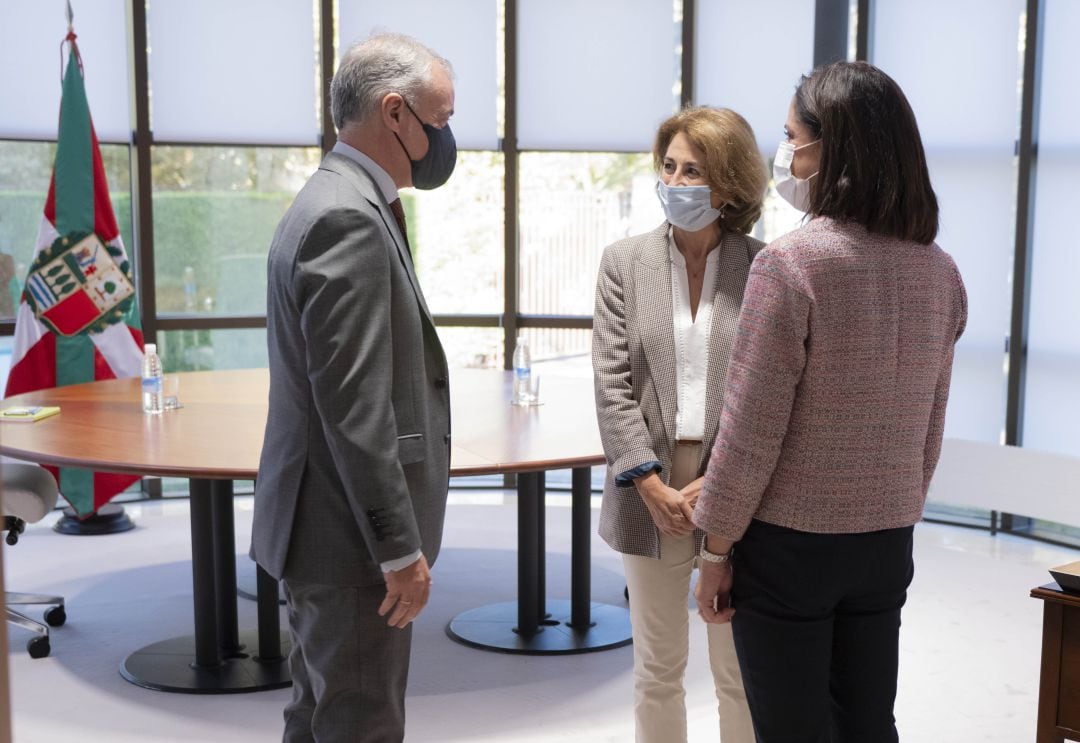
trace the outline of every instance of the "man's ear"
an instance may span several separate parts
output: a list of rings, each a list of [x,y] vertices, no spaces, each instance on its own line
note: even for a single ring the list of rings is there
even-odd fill
[[[405,107],[403,97],[398,93],[392,92],[385,95],[382,99],[380,109],[383,122],[387,127],[396,132],[400,131],[401,121],[401,117]]]

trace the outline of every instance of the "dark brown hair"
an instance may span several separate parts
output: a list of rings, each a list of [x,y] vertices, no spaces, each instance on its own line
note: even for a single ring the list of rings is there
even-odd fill
[[[764,161],[757,147],[752,129],[745,119],[734,111],[703,106],[682,109],[660,125],[653,148],[654,165],[657,171],[661,170],[669,145],[676,134],[683,132],[690,142],[704,157],[703,174],[711,190],[725,201],[721,226],[745,234],[749,233],[761,214],[767,179]]]
[[[925,155],[914,114],[900,87],[885,73],[866,62],[838,62],[817,68],[808,76],[801,77],[794,99],[795,115],[821,143],[820,170],[811,182],[810,213],[858,223],[871,232],[929,245],[937,235],[939,219],[938,203],[930,181]]]

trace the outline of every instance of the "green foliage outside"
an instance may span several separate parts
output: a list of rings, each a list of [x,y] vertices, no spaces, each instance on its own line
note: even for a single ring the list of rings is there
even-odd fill
[[[153,207],[155,268],[158,312],[164,314],[260,315],[265,313],[266,257],[276,226],[295,196],[290,192],[166,191],[155,193]],[[161,332],[159,341],[166,370],[177,371],[265,366],[265,330],[194,331]],[[13,255],[17,280],[11,285],[12,305],[18,307],[18,295],[32,258],[46,196],[45,192],[0,191],[0,250]],[[111,197],[129,257],[134,257],[129,193],[114,193]],[[193,274],[195,293],[185,294],[184,282]],[[406,211],[415,209],[412,195],[403,193]],[[415,251],[418,242],[411,228],[410,239]]]
[[[209,312],[215,314],[262,314],[265,310],[265,258],[277,224],[293,199],[290,193],[202,192],[175,191],[158,193],[154,198],[154,248],[158,313]],[[187,306],[190,300],[184,293],[185,270],[188,266],[194,270],[196,306]]]

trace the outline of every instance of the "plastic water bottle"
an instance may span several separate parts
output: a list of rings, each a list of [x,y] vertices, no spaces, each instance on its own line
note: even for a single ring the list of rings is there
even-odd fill
[[[513,380],[512,405],[528,405],[532,404],[531,383],[531,357],[525,336],[519,334],[513,356],[513,369],[514,375]]]
[[[142,368],[142,393],[143,409],[145,413],[158,414],[164,411],[163,399],[163,374],[161,362],[156,351],[156,344],[146,343]]]

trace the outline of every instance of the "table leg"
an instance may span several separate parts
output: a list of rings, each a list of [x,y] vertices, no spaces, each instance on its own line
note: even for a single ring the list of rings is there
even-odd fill
[[[537,524],[538,513],[542,515],[542,504],[538,506],[540,500],[538,475],[534,473],[520,473],[518,477],[518,500],[517,509],[518,531],[518,622],[515,631],[526,638],[538,633],[544,598],[540,584],[541,566],[544,557],[540,543],[540,530]]]
[[[591,613],[591,468],[577,468],[572,471],[571,544],[571,619],[568,625],[575,629],[584,630],[592,626]]]
[[[537,538],[536,554],[537,566],[537,585],[536,589],[538,612],[538,620],[543,624],[545,619],[551,617],[546,608],[546,472],[537,472],[536,477],[535,519]]]
[[[271,576],[260,566],[256,565],[258,632],[259,639],[258,650],[258,657],[260,661],[282,660],[279,606],[278,600],[279,590],[278,581]]]
[[[233,510],[233,482],[229,480],[216,480],[211,482],[211,496],[213,512],[213,542],[219,647],[224,657],[235,657],[242,649],[239,639],[237,608],[235,550],[235,520]]]
[[[236,632],[235,536],[233,530],[231,486],[213,486],[210,480],[194,479],[190,481],[193,592],[195,635],[160,641],[135,651],[124,660],[119,671],[125,679],[139,686],[160,691],[208,694],[248,692],[289,686],[291,681],[283,655],[288,655],[289,645],[287,637],[277,658],[255,658],[239,650],[222,655],[221,640],[226,639],[236,647],[252,646],[266,637],[257,637],[254,631]],[[231,599],[219,604],[218,593]]]
[[[222,665],[216,596],[216,579],[214,567],[214,525],[212,502],[212,481],[191,479],[190,492],[193,590],[196,666],[202,668],[212,668]]]
[[[466,611],[453,618],[446,628],[448,637],[469,646],[502,652],[541,655],[570,654],[588,652],[624,646],[631,642],[629,612],[622,607],[590,602],[588,542],[591,538],[590,488],[588,467],[574,472],[573,584],[574,607],[569,600],[548,600],[544,594],[544,511],[543,490],[544,478],[537,473],[518,474],[518,601],[493,604]]]

